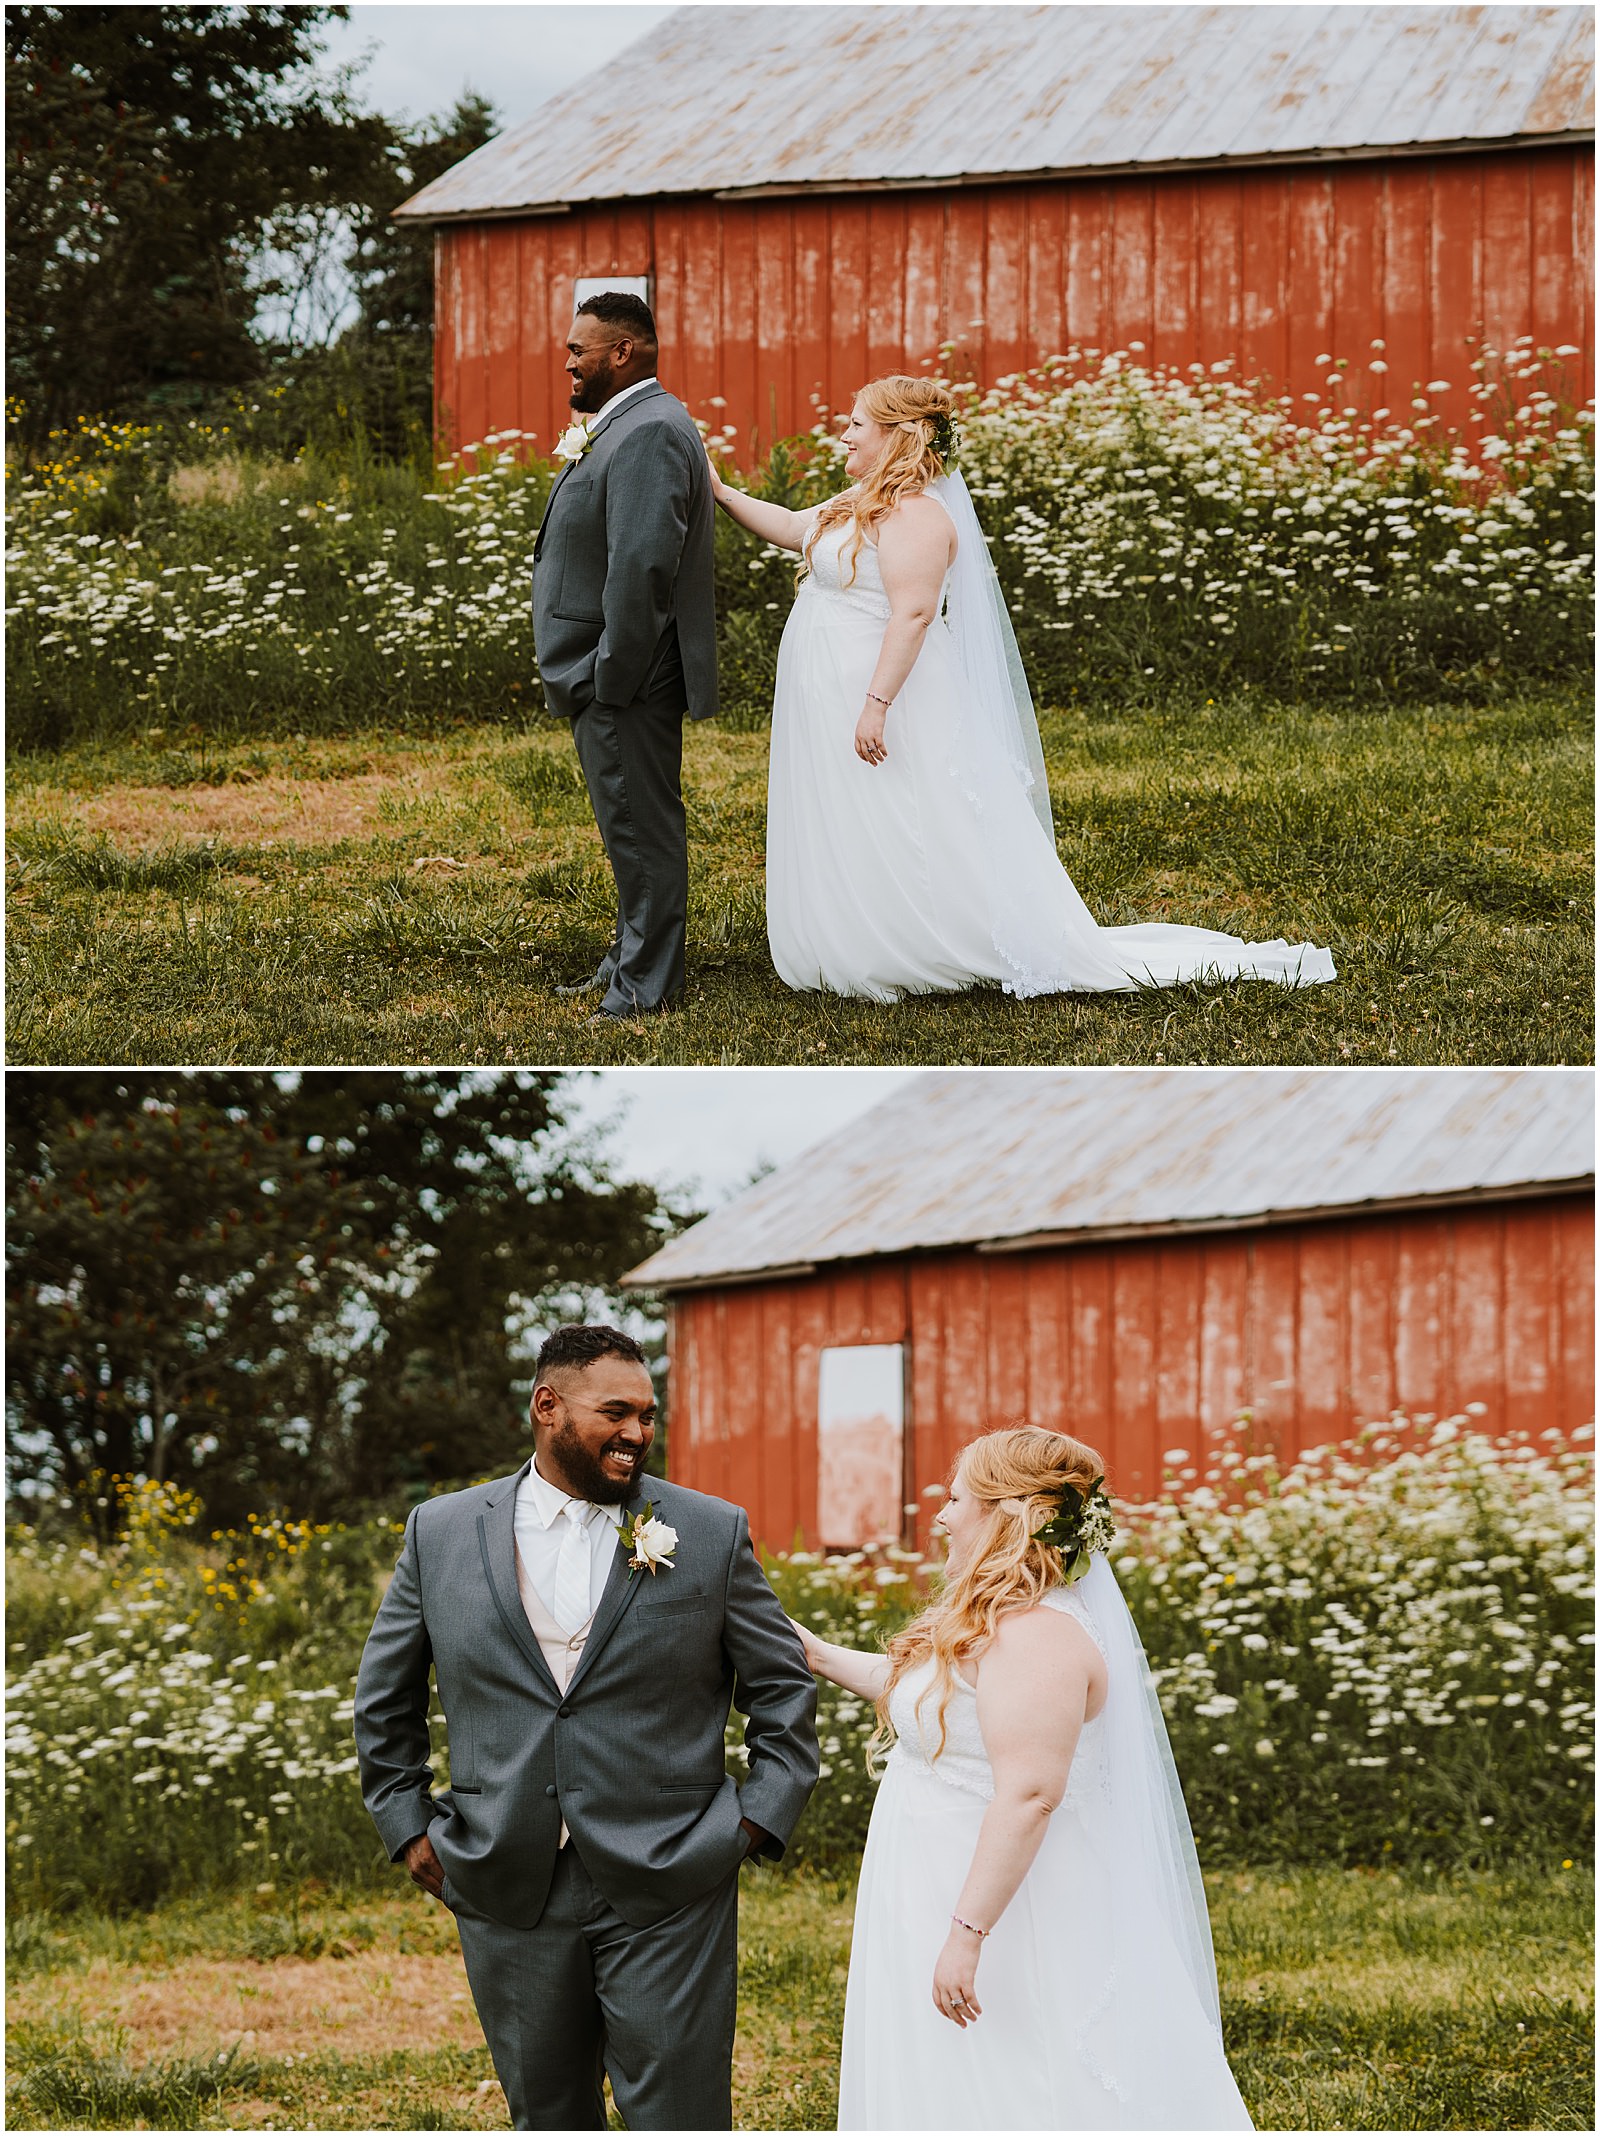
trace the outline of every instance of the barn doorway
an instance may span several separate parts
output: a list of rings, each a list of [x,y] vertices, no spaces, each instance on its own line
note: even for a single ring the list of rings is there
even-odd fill
[[[868,1344],[823,1348],[819,1356],[817,1522],[818,1537],[825,1550],[856,1550],[900,1542],[904,1525],[906,1438],[906,1345]]]

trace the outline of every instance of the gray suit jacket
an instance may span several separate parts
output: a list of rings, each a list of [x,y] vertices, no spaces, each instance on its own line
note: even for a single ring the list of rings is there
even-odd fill
[[[714,510],[704,445],[683,404],[655,383],[633,395],[609,417],[603,409],[585,455],[564,467],[552,486],[534,549],[533,624],[539,671],[549,711],[570,719],[593,702],[616,709],[643,702],[706,719],[718,710],[713,564]]]
[[[521,1606],[515,1573],[514,1502],[518,1474],[419,1505],[360,1662],[354,1721],[365,1802],[392,1860],[427,1830],[453,1895],[508,1927],[534,1926],[547,1899],[563,1817],[592,1880],[624,1919],[642,1928],[685,1906],[734,1872],[747,1846],[741,1816],[766,1828],[780,1854],[817,1779],[816,1687],[798,1642],[756,1561],[742,1509],[651,1477],[629,1502],[630,1511],[649,1499],[680,1537],[670,1570],[630,1572],[621,1540],[590,1634],[565,1695],[559,1692]],[[451,1786],[434,1795],[427,1721],[430,1665],[447,1718]],[[748,1778],[739,1786],[725,1773],[724,1730],[732,1701],[747,1715]]]

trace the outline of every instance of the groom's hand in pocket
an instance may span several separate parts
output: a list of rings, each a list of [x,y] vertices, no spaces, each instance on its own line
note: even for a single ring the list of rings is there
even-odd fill
[[[435,1898],[442,1899],[444,1872],[427,1833],[423,1833],[409,1843],[405,1850],[404,1860],[407,1871],[413,1881]]]

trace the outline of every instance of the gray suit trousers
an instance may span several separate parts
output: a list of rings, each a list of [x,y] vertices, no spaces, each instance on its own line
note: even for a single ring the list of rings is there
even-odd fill
[[[688,873],[685,811],[681,792],[682,712],[639,703],[619,709],[594,703],[577,713],[572,722],[576,748],[617,888],[617,920],[612,943],[595,977],[605,989],[601,1008],[618,1016],[653,1010],[677,998],[684,984]]]
[[[737,1962],[737,1872],[710,1892],[647,1928],[631,1928],[598,1892],[571,1841],[560,1852],[544,1913],[534,1928],[510,1928],[477,1912],[446,1891],[457,1921],[470,1988],[516,2129],[604,2129],[603,2074],[609,2074],[618,2110],[628,2130],[730,2129]]]

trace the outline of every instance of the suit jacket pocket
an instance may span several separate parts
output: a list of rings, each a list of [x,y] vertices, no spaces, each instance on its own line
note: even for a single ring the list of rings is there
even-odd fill
[[[595,509],[594,482],[592,477],[576,470],[563,481],[557,501],[564,525],[555,532],[556,551],[551,559],[559,574],[551,611],[560,619],[604,626],[603,600],[604,566],[601,561],[598,580],[591,576],[587,584],[579,559],[582,548],[593,545],[583,541],[575,521],[592,513]],[[601,557],[605,545],[601,536]]]
[[[598,604],[590,605],[581,603],[568,592],[565,577],[553,609],[553,613],[559,620],[603,627],[605,619],[603,610]]]
[[[639,1597],[639,1608],[653,1616],[672,1614],[685,1614],[705,1611],[709,1598],[703,1593],[665,1595],[653,1599],[647,1591]]]

